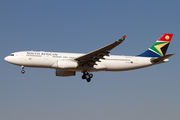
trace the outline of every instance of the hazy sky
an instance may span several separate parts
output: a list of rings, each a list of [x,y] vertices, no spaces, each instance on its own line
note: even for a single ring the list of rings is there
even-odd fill
[[[179,50],[180,42],[179,38],[180,32],[180,0],[152,0],[148,1],[142,0],[92,0],[90,1],[78,0],[0,0],[0,52],[1,56],[0,63],[0,120],[179,120],[180,118],[180,68],[179,61],[180,57]],[[160,37],[165,33],[174,33],[173,37],[167,53],[176,53],[170,58],[170,62],[150,67],[137,70],[122,72],[95,72],[92,80],[89,84],[81,79],[82,73],[77,73],[75,77],[56,77],[54,69],[25,68],[26,73],[22,76],[20,67],[7,63],[3,58],[13,52],[31,50],[61,52],[68,52],[87,53],[104,46],[117,40],[124,35],[127,36],[125,41],[120,45],[111,51],[111,54],[122,55],[136,55],[142,53],[156,41]]]

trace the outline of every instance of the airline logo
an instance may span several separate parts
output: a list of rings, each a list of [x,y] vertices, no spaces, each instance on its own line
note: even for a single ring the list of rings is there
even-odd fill
[[[153,44],[150,48],[150,50],[160,55],[160,56],[164,56],[166,52],[170,42],[173,35],[174,34],[164,34],[163,36],[156,41],[157,42]]]
[[[126,37],[125,34],[123,37],[118,40],[119,41],[124,41]]]
[[[161,36],[162,37],[157,40],[159,41],[169,41],[170,42],[173,35],[174,34],[163,34],[165,35]]]
[[[170,38],[167,34],[165,37],[166,40],[169,40]]]
[[[124,35],[121,39],[121,40],[125,40],[126,36]]]

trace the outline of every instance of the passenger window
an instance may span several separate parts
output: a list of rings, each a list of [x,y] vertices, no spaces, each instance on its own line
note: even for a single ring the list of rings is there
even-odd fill
[[[10,56],[14,56],[14,54],[10,54]]]

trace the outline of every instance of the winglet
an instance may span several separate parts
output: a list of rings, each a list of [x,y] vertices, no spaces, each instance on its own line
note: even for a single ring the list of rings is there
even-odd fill
[[[119,41],[124,41],[126,37],[125,34],[123,37],[118,40]]]

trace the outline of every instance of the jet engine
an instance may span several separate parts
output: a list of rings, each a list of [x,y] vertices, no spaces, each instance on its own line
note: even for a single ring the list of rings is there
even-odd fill
[[[66,77],[67,76],[75,76],[75,73],[77,72],[73,71],[68,71],[56,69],[56,76]]]
[[[59,60],[58,63],[58,67],[64,69],[68,69],[77,68],[78,67],[78,63],[74,61],[68,60]]]

